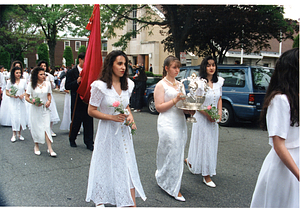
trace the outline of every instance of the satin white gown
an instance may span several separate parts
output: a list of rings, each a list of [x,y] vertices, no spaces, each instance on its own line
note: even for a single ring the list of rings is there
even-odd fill
[[[284,207],[293,208],[299,208],[299,182],[289,169],[285,165],[278,156],[273,147],[273,141],[272,136],[278,136],[285,139],[285,145],[299,169],[299,127],[290,127],[290,106],[286,95],[282,94],[283,95],[275,95],[270,104],[267,111],[267,116],[266,116],[269,139],[269,143],[272,147],[272,148],[266,157],[261,168],[253,195],[250,207],[265,207],[280,208]]]
[[[136,197],[141,197],[144,201],[146,198],[140,179],[134,150],[133,141],[130,128],[120,123],[109,120],[99,120],[97,132],[90,166],[87,191],[86,200],[88,203],[91,199],[96,204],[110,204],[118,206],[116,207],[130,206],[134,206],[130,191],[131,188],[135,188],[136,193]],[[111,106],[116,101],[121,102],[124,108],[129,104],[129,100],[134,86],[134,83],[128,78],[128,90],[124,91],[119,95],[114,88],[108,89],[106,83],[100,80],[94,81],[91,85],[91,95],[89,104],[93,106],[99,107],[100,111],[106,114],[117,114]]]
[[[159,114],[157,122],[157,129],[159,138],[157,152],[156,160],[157,170],[155,175],[157,183],[160,187],[170,195],[174,197],[177,197],[180,190],[183,171],[184,165],[184,150],[187,139],[187,129],[186,118],[182,110],[174,106],[166,111]],[[162,80],[161,80],[165,93],[164,99],[166,103],[167,102],[176,97],[179,91],[170,86]]]
[[[63,118],[61,122],[60,129],[63,130],[69,130],[71,121],[71,97],[70,93],[65,93],[64,108],[63,114]],[[66,78],[67,77],[63,78],[61,82],[60,91],[62,91],[62,93],[65,89],[65,82]]]
[[[188,161],[191,165],[190,171],[194,174],[201,174],[205,176],[209,175],[210,176],[216,175],[217,155],[218,146],[219,130],[219,125],[215,122],[210,122],[207,117],[197,111],[194,116],[196,118],[197,122],[193,124],[188,154]],[[205,96],[205,100],[203,104],[203,108],[209,105],[217,106],[219,99],[222,95],[222,88],[224,81],[223,77],[218,77],[218,82],[213,84],[213,88],[209,88]],[[196,92],[197,95],[204,95],[204,84],[198,84],[200,86]]]
[[[30,129],[31,133],[34,143],[38,143],[43,144],[45,143],[45,131],[50,141],[53,142],[51,134],[50,123],[50,110],[47,108],[43,106],[38,107],[38,106],[31,104],[29,110],[29,115]],[[30,98],[39,97],[44,104],[46,103],[47,99],[47,93],[51,93],[51,89],[50,82],[46,81],[45,80],[41,88],[37,86],[34,90],[33,87],[32,89],[31,82],[28,83],[26,93],[30,95]]]

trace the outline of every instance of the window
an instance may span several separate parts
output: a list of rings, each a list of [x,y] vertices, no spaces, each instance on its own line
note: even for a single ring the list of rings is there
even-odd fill
[[[107,42],[102,42],[102,51],[107,51]]]
[[[265,67],[263,68],[253,68],[255,67],[251,68],[252,75],[253,81],[253,88],[257,90],[266,90],[268,88],[271,78],[272,75],[274,71],[274,69]]]
[[[65,50],[66,46],[70,46],[70,41],[65,41],[64,44],[64,48]]]
[[[244,87],[245,85],[245,71],[242,69],[218,69],[219,73],[219,76],[223,77],[225,79],[223,87]]]
[[[137,21],[135,20],[133,20],[132,25],[132,30],[134,33],[137,29]],[[133,18],[136,18],[137,16],[137,10],[135,7],[133,10]],[[135,34],[131,37],[136,38],[136,34]]]
[[[75,51],[79,51],[79,49],[81,45],[81,41],[75,41]]]

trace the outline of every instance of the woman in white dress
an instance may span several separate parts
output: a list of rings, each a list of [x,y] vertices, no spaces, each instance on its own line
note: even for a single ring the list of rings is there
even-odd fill
[[[299,208],[299,48],[294,48],[282,54],[277,62],[265,97],[261,115],[261,127],[268,131],[269,139],[269,143],[272,147],[265,159],[261,168],[253,195],[250,207],[280,207]]]
[[[11,102],[10,104],[11,99],[5,94],[7,93],[3,93],[3,99],[1,104],[0,115],[1,125],[6,126],[12,126],[11,119],[10,114],[11,116],[11,112],[10,110]],[[23,70],[23,66],[21,61],[17,60],[12,63],[10,71],[15,67],[18,67],[22,69],[20,70]],[[10,72],[5,71],[3,74],[5,78],[6,82],[10,79]],[[7,87],[3,88],[6,89],[6,88]]]
[[[56,136],[56,132],[55,134],[52,129],[53,125],[54,124],[58,123],[60,120],[57,109],[55,100],[52,93],[52,90],[51,91],[51,103],[49,108],[50,110],[50,122],[51,134],[54,138]],[[52,89],[53,89],[55,89],[54,76],[48,72],[50,72],[47,61],[42,60],[40,62],[39,60],[38,66],[43,68],[45,70],[46,80],[50,82]]]
[[[65,92],[64,109],[63,114],[63,118],[60,127],[61,130],[69,130],[71,121],[71,111],[70,113],[71,107],[71,96],[68,89],[67,91],[65,88],[65,85],[66,77],[64,77],[61,82],[60,89],[60,91]]]
[[[177,102],[184,99],[179,96],[184,94],[180,93],[179,82],[175,78],[178,74],[180,70],[180,62],[175,56],[169,56],[164,60],[163,74],[164,78],[158,82],[155,88],[154,93],[155,106],[158,112],[160,112],[157,122],[157,129],[159,138],[156,159],[157,169],[155,175],[157,183],[162,189],[179,201],[185,201],[185,199],[180,192],[181,183],[184,165],[184,150],[187,139],[187,130],[186,119],[183,111],[175,106]]]
[[[105,57],[101,79],[94,81],[91,85],[91,95],[88,110],[88,114],[93,117],[99,119],[98,126],[93,153],[90,166],[86,200],[88,203],[91,199],[96,205],[111,204],[118,207],[127,206],[136,206],[135,197],[141,197],[144,201],[146,199],[140,179],[137,166],[130,127],[124,124],[125,120],[133,126],[131,128],[136,129],[133,117],[129,107],[129,100],[135,84],[128,78],[128,59],[125,53],[121,51],[112,51]],[[128,114],[119,114],[112,105],[117,101],[122,104],[119,108],[128,110]],[[96,110],[99,106],[100,111]]]
[[[206,111],[203,110],[195,112],[195,116],[197,122],[193,124],[190,143],[188,154],[188,157],[185,161],[188,165],[189,170],[194,174],[201,174],[203,177],[203,183],[210,187],[216,187],[215,183],[211,179],[212,175],[216,175],[217,155],[218,145],[219,131],[218,120],[213,119]],[[217,74],[218,72],[216,62],[212,56],[207,56],[202,62],[200,66],[200,77],[206,80],[209,87],[207,91],[205,96],[205,100],[203,106],[207,106],[216,107],[218,111],[220,119],[222,115],[222,88],[224,81],[223,77],[218,77]],[[204,95],[204,84],[200,82],[199,87],[195,94],[199,95]]]
[[[31,77],[31,82],[28,84],[26,94],[26,101],[31,104],[29,118],[31,126],[31,133],[33,140],[35,144],[34,149],[34,153],[39,156],[41,153],[39,149],[39,144],[44,144],[46,140],[46,142],[48,147],[47,151],[51,157],[56,157],[56,153],[53,151],[51,143],[54,142],[51,135],[50,122],[50,112],[49,108],[51,101],[51,87],[49,82],[45,80],[45,74],[44,69],[40,67],[37,67],[33,69]],[[38,103],[34,98],[40,98],[41,103]]]
[[[22,79],[22,69],[18,67],[14,67],[11,71],[10,81],[9,79],[6,86],[6,94],[10,99],[10,110],[11,114],[10,115],[12,127],[13,135],[11,139],[11,142],[15,142],[17,136],[21,141],[22,139],[23,142],[24,138],[21,134],[21,130],[25,130],[26,129],[27,121],[27,116],[25,102],[25,96],[26,92],[27,84],[25,79]],[[14,94],[12,94],[11,87],[14,87],[18,91]]]

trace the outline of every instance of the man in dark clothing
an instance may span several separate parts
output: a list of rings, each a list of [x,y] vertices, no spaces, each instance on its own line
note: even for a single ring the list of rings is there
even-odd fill
[[[71,147],[77,147],[75,141],[81,126],[81,123],[83,123],[84,133],[83,138],[85,144],[89,150],[93,151],[93,118],[88,115],[88,104],[83,102],[79,95],[77,94],[77,90],[81,82],[81,78],[80,74],[83,68],[85,53],[78,54],[79,64],[72,69],[67,72],[66,79],[65,87],[67,90],[71,90],[71,110],[72,122],[71,126],[69,139]]]

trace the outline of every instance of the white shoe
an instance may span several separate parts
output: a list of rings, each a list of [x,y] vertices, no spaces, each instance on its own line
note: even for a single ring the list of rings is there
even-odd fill
[[[57,155],[53,150],[50,154],[50,152],[47,148],[47,153],[52,157],[56,157]]]
[[[206,181],[204,177],[203,178],[203,183],[204,183],[208,186],[214,188],[216,187],[215,183],[213,181],[207,182]]]
[[[183,196],[179,197],[178,196],[174,198],[176,199],[176,200],[184,202],[186,201],[184,197]]]
[[[24,141],[24,138],[21,134],[19,137],[19,140]]]
[[[11,142],[15,142],[16,140],[16,136],[12,136],[11,141]]]
[[[51,129],[51,133],[52,137],[56,137],[56,135]]]
[[[34,154],[39,156],[40,154],[41,156],[41,152],[40,151],[35,149],[35,146],[34,149]]]

